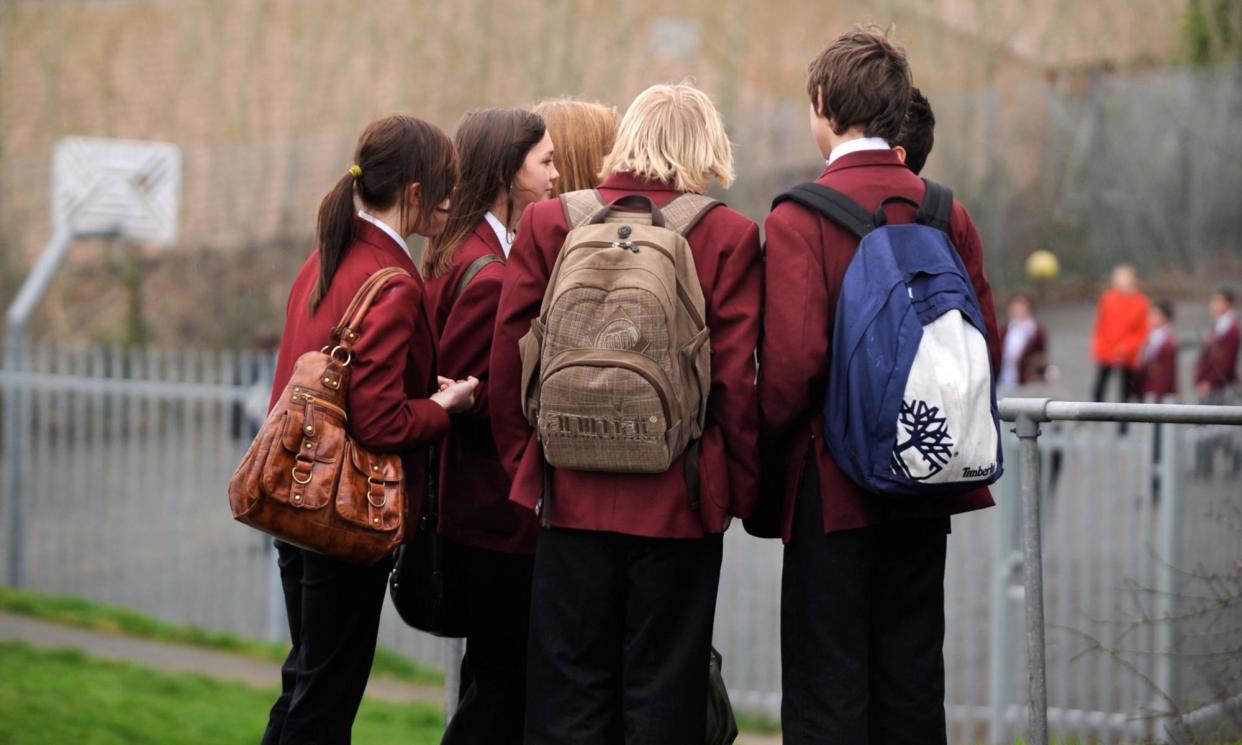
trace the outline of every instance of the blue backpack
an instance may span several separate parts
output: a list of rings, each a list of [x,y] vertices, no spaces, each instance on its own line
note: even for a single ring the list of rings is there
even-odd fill
[[[876,494],[909,497],[954,494],[995,482],[1002,473],[999,420],[983,315],[970,279],[948,235],[953,199],[950,189],[926,179],[923,204],[898,196],[886,198],[873,214],[842,193],[816,183],[802,184],[779,196],[772,206],[788,200],[816,210],[861,239],[844,275],[833,330],[828,386],[823,412],[826,443],[837,465],[856,485]],[[888,226],[884,206],[901,201],[917,208],[915,223]]]

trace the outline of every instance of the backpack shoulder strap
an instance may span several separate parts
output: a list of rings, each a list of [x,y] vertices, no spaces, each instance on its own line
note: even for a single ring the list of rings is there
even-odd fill
[[[700,194],[686,193],[676,197],[659,209],[663,215],[666,227],[678,233],[684,237],[708,211],[723,204],[719,200]]]
[[[954,199],[951,189],[937,182],[924,178],[925,194],[921,205],[916,209],[916,222],[933,227],[946,233],[950,232],[950,226]]]
[[[472,280],[487,266],[493,263],[504,263],[504,260],[498,256],[489,252],[475,259],[465,270],[455,288],[452,300],[455,302],[462,295]]]
[[[875,228],[875,216],[849,197],[838,191],[815,182],[808,182],[799,185],[777,196],[772,203],[773,208],[785,201],[792,201],[819,212],[860,239],[864,237]]]
[[[596,189],[587,189],[561,194],[560,198],[568,226],[571,230],[588,222],[594,214],[600,210],[606,203]]]

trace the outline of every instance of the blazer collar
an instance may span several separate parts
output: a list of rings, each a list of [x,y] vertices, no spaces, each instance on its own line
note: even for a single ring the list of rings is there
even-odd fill
[[[491,252],[503,259],[505,256],[501,245],[495,232],[484,216],[476,225],[474,231],[474,236],[481,240]]]
[[[411,256],[384,231],[360,217],[355,217],[358,241],[364,242],[376,248],[394,260],[396,265],[401,267],[415,277],[418,273]]]
[[[609,174],[597,188],[602,189],[624,191],[652,191],[673,192],[677,191],[671,183],[651,180],[638,176],[631,172],[621,171]]]
[[[821,176],[851,168],[864,167],[891,166],[905,168],[904,164],[892,149],[887,150],[868,150],[852,152],[842,156],[825,169]]]

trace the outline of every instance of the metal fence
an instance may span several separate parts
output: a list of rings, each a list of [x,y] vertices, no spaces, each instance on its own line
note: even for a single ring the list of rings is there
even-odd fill
[[[7,584],[133,607],[164,619],[257,637],[286,639],[280,589],[269,539],[232,522],[225,504],[226,485],[265,407],[273,361],[270,353],[103,348],[41,342],[30,346],[19,368],[0,368],[3,409],[0,458],[0,576]],[[1242,608],[1200,603],[1216,576],[1236,583],[1242,543],[1242,433],[1236,428],[1131,425],[1123,435],[1115,423],[1048,424],[1037,445],[1042,493],[1049,727],[1056,736],[1115,742],[1156,738],[1171,709],[1183,713],[1223,696],[1222,678],[1203,663],[1215,653],[1239,646]],[[954,518],[946,573],[946,665],[951,742],[1009,742],[1025,730],[1027,691],[1023,628],[1026,609],[1018,485],[1023,472],[1013,436],[1006,434],[1007,473],[995,490],[999,508]],[[725,656],[725,676],[738,709],[773,716],[780,712],[779,615],[781,545],[748,537],[738,526],[727,534],[714,642]],[[434,668],[445,665],[445,644],[401,625],[395,613],[386,612],[379,643]]]

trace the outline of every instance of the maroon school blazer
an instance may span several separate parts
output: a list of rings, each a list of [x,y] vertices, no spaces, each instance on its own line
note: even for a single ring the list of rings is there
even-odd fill
[[[1140,351],[1139,367],[1136,372],[1135,389],[1142,398],[1151,397],[1158,401],[1168,396],[1176,396],[1178,391],[1177,376],[1177,360],[1178,346],[1176,337],[1170,332],[1165,338],[1160,347],[1150,359],[1144,359]]]
[[[712,208],[687,235],[705,298],[712,356],[707,425],[699,446],[700,512],[692,511],[682,456],[662,474],[623,474],[553,469],[550,520],[553,526],[655,537],[698,538],[725,530],[731,516],[746,517],[755,503],[758,481],[758,408],[755,390],[755,351],[759,330],[762,266],[757,224],[725,206]],[[491,360],[490,400],[493,428],[504,464],[515,476],[510,499],[533,509],[543,493],[543,454],[522,411],[518,341],[529,329],[531,320],[538,315],[550,274],[568,230],[559,199],[532,204],[525,212],[506,269]],[[629,194],[642,194],[660,206],[678,195],[671,185],[644,180],[626,172],[608,176],[598,189],[608,202]]]
[[[823,441],[822,415],[836,304],[845,271],[859,241],[827,218],[793,202],[784,202],[768,215],[765,223],[766,245],[764,331],[760,360],[759,393],[763,418],[765,464],[764,513],[775,514],[778,508],[767,500],[780,500],[780,533],[786,542],[790,537],[797,486],[810,447],[820,474],[825,532],[831,532],[873,525],[889,520],[943,517],[994,505],[989,490],[982,488],[916,506],[902,505],[864,492],[840,472]],[[873,211],[886,196],[900,195],[920,202],[925,188],[921,180],[904,166],[891,150],[855,152],[841,157],[825,170],[817,182],[844,193]],[[963,261],[978,297],[986,326],[986,336],[994,372],[999,369],[1000,348],[991,289],[982,267],[982,248],[978,234],[966,210],[956,201],[952,212],[950,236]],[[914,209],[898,202],[886,208],[891,223],[912,222]]]
[[[1044,326],[1037,321],[1035,331],[1027,341],[1020,355],[1018,364],[1019,378],[1019,384],[1024,385],[1042,379],[1044,367],[1047,363],[1047,339]],[[1003,346],[1009,327],[1007,322],[1000,327],[998,336]]]
[[[424,285],[411,259],[395,241],[377,227],[357,217],[357,239],[346,252],[324,298],[312,316],[309,312],[309,299],[319,276],[319,254],[315,251],[301,267],[290,292],[271,400],[273,405],[289,381],[297,357],[330,343],[330,331],[340,320],[354,294],[371,274],[386,267],[404,268],[411,276],[392,278],[377,295],[362,324],[352,360],[347,404],[349,432],[363,445],[379,452],[402,452],[407,500],[407,519],[413,521],[420,514],[426,481],[426,447],[437,443],[449,430],[449,418],[443,407],[427,398],[437,390],[435,340],[424,309]]]
[[[1207,383],[1215,390],[1237,383],[1238,379],[1237,366],[1240,339],[1239,332],[1239,325],[1236,320],[1223,334],[1214,334],[1205,343],[1196,366],[1195,384]]]
[[[472,375],[479,379],[473,410],[452,416],[452,426],[441,450],[440,494],[441,502],[440,533],[448,538],[479,548],[516,553],[534,553],[536,522],[533,512],[508,500],[511,481],[502,464],[494,441],[488,411],[489,358],[505,266],[502,262],[492,262],[480,270],[457,299],[453,297],[466,270],[476,259],[489,254],[504,259],[503,251],[494,231],[485,218],[456,250],[448,273],[426,281],[431,321],[439,333],[440,375],[460,380]]]

